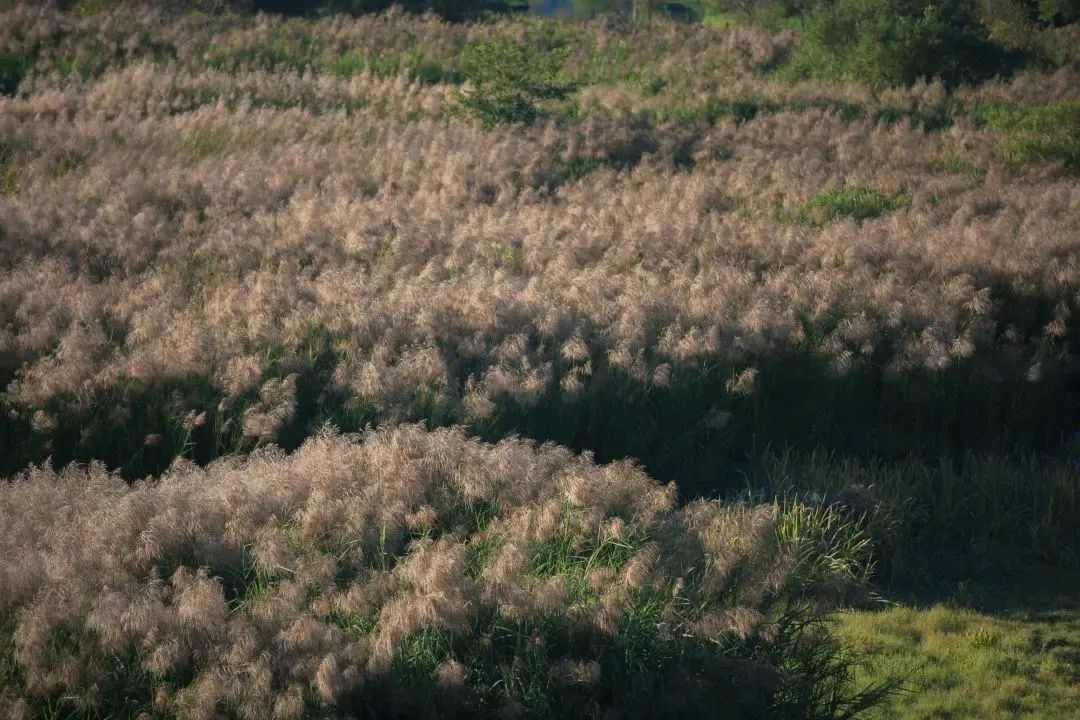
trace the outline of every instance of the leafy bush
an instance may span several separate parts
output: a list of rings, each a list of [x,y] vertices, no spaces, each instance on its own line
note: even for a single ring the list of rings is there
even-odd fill
[[[785,72],[791,77],[812,77],[840,81],[857,80],[877,88],[908,84],[920,78],[939,78],[951,85],[992,76],[1007,69],[1010,59],[1007,53],[989,42],[986,30],[979,21],[973,3],[962,0],[944,0],[935,4],[924,0],[838,0],[819,4],[807,17],[804,38],[793,54]]]
[[[565,99],[574,89],[574,85],[560,77],[562,64],[568,49],[560,44],[525,42],[503,37],[486,40],[465,47],[461,62],[461,75],[473,85],[471,91],[459,94],[460,103],[488,129],[500,123],[531,123],[536,119],[541,101]]]

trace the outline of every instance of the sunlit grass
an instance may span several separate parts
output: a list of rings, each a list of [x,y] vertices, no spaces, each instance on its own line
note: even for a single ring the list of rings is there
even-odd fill
[[[890,697],[879,709],[879,716],[901,720],[921,718],[984,719],[1008,718],[1051,719],[1074,717],[1080,705],[1080,609],[1076,601],[1076,575],[1057,571],[1016,580],[1006,591],[1011,602],[986,610],[966,608],[960,599],[923,606],[902,605],[880,610],[854,610],[838,614],[835,625],[840,638],[869,654],[870,660],[858,673],[863,680],[905,677],[907,692]],[[1030,598],[1032,594],[1050,595],[1043,598]]]

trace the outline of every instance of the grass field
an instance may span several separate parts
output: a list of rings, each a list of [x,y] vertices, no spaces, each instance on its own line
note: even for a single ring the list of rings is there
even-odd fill
[[[862,670],[867,681],[893,677],[905,677],[905,691],[893,696],[878,711],[882,717],[911,718],[1057,718],[1072,715],[1080,702],[1080,578],[1074,573],[1043,569],[995,579],[989,589],[977,581],[943,601],[913,604],[909,601],[882,609],[844,611],[836,617],[840,636],[871,655],[870,664]]]
[[[791,77],[784,69],[800,41],[795,33],[744,25],[557,21],[518,17],[459,24],[400,12],[301,19],[124,2],[51,4],[0,2],[0,485],[0,716],[53,718],[552,717],[802,717],[1065,717],[1078,713],[1080,487],[1080,72],[1038,64],[973,86],[926,82],[890,89]]]

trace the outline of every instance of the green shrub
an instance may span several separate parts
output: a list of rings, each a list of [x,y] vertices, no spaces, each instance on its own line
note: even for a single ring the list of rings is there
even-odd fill
[[[877,121],[887,124],[891,124],[906,120],[914,127],[921,127],[928,132],[940,131],[951,127],[953,123],[953,117],[951,108],[945,105],[938,105],[929,107],[914,109],[892,106],[886,106],[879,109],[874,116]]]
[[[546,100],[564,100],[574,89],[574,85],[561,77],[561,68],[567,48],[557,43],[522,42],[508,38],[494,38],[469,45],[462,54],[461,76],[472,84],[471,92],[458,94],[462,107],[489,128],[501,123],[533,123],[539,112],[539,102]]]
[[[908,84],[920,78],[939,78],[951,85],[992,76],[1009,68],[1009,54],[989,42],[986,30],[979,21],[973,3],[955,0],[932,3],[925,0],[837,0],[819,4],[807,18],[804,36],[785,71],[791,77],[813,77],[838,81],[859,81],[878,88]]]
[[[807,592],[819,590],[828,583],[836,589],[863,589],[873,574],[872,542],[865,517],[856,515],[837,505],[827,505],[821,502],[807,503],[789,500],[774,499],[778,538],[789,548],[797,559],[802,586]]]

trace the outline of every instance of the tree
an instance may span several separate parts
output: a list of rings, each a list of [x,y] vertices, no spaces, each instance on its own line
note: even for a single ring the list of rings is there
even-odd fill
[[[963,0],[836,0],[818,4],[807,17],[805,34],[786,71],[791,76],[862,82],[877,88],[906,84],[921,78],[938,78],[950,85],[991,77],[1007,69],[1016,59],[990,41],[990,33],[978,17],[974,2]]]
[[[575,89],[573,84],[560,78],[560,72],[567,48],[560,46],[549,48],[507,38],[496,38],[469,45],[463,53],[461,71],[464,78],[472,84],[472,91],[460,95],[461,105],[489,128],[500,123],[522,122],[527,124],[534,121],[539,112],[538,103],[544,100],[562,100]]]
[[[1042,22],[1053,25],[1071,24],[1080,21],[1080,0],[1038,0],[1038,8],[1039,18]]]

